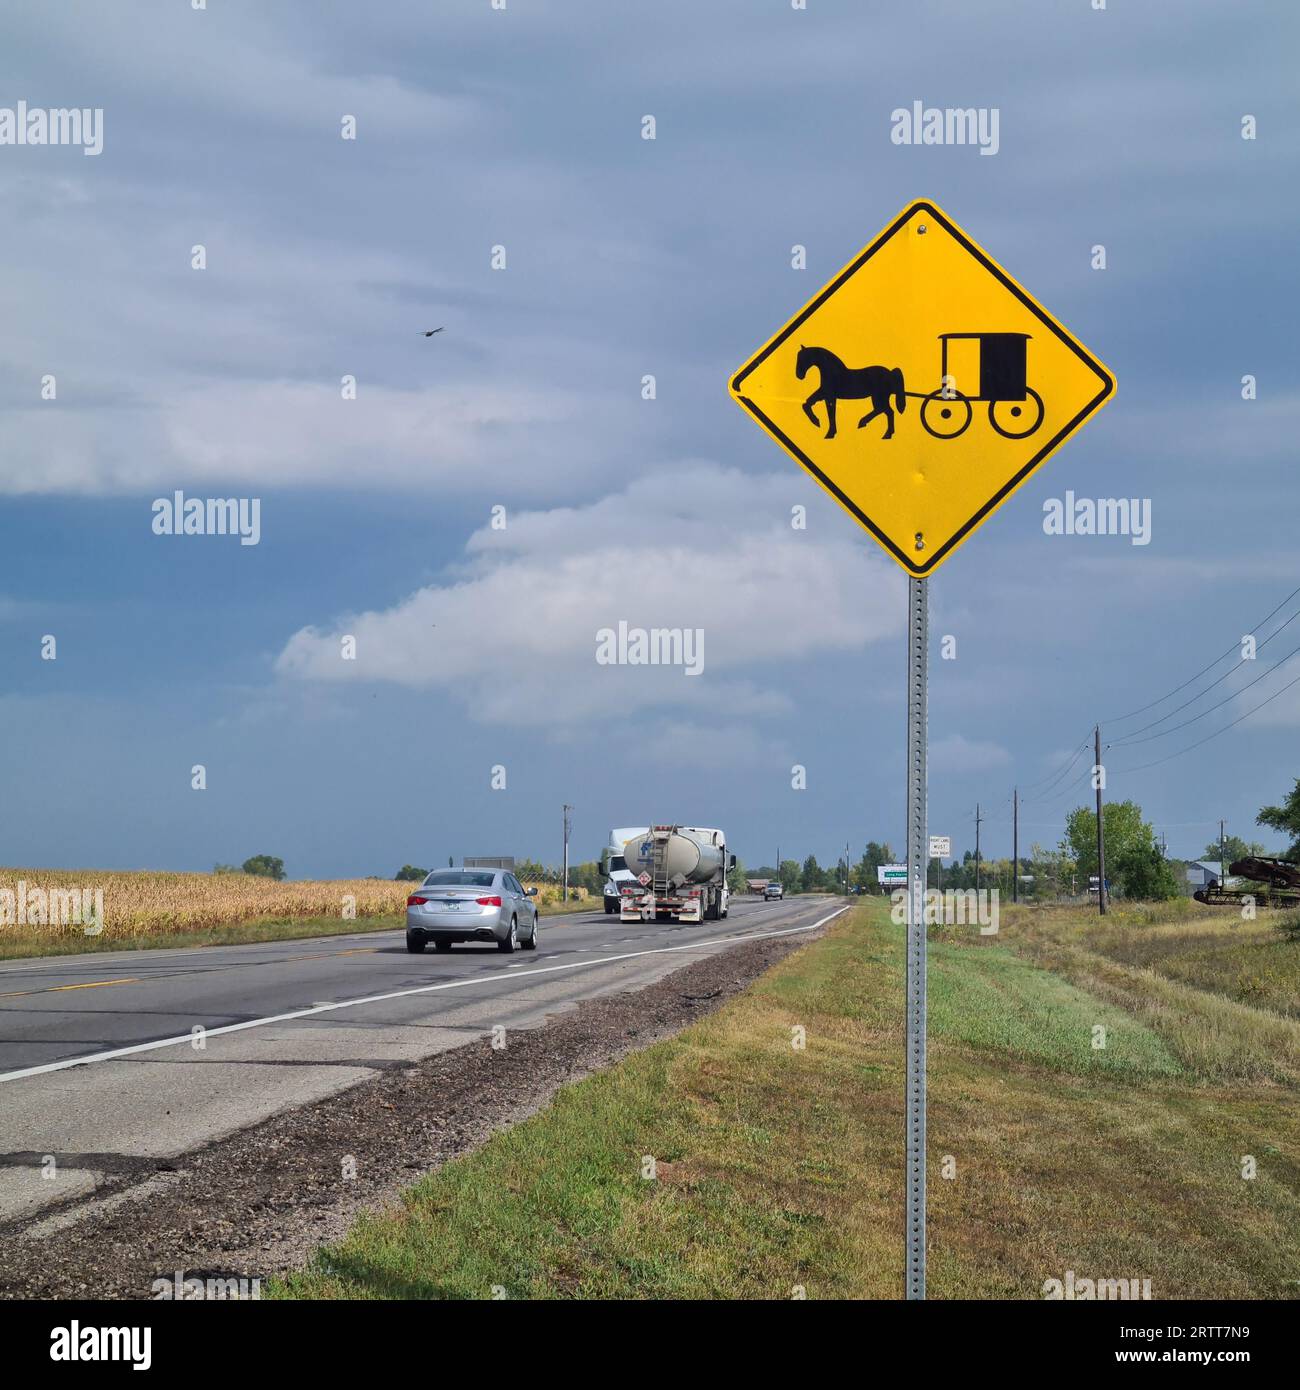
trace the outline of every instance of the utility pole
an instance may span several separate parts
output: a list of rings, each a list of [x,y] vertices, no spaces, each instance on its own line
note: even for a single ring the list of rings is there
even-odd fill
[[[563,812],[563,901],[567,902],[569,895],[569,842],[571,826],[571,813],[574,808],[568,804],[564,804],[562,808]]]
[[[980,886],[980,829],[981,819],[979,803],[977,802],[975,821],[976,838],[975,843],[975,888],[978,893]]]
[[[1094,745],[1095,757],[1093,773],[1096,793],[1097,842],[1098,852],[1098,893],[1099,915],[1106,915],[1107,908],[1102,788],[1103,773],[1102,769],[1099,725],[1096,724]]]
[[[1220,819],[1220,885],[1222,887],[1226,880],[1226,846],[1224,830],[1225,821]]]
[[[1012,872],[1012,891],[1013,903],[1018,902],[1018,788],[1013,788],[1013,849]]]

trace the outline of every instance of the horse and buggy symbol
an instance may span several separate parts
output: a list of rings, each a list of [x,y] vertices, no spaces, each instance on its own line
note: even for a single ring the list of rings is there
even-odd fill
[[[827,405],[827,440],[836,436],[836,402],[847,399],[870,399],[873,409],[857,422],[860,429],[879,415],[886,416],[885,440],[893,436],[895,411],[905,413],[907,398],[921,400],[921,426],[936,439],[954,439],[963,434],[973,421],[973,404],[987,404],[989,425],[1003,438],[1018,440],[1033,434],[1041,425],[1045,411],[1042,397],[1027,384],[1027,343],[1031,335],[1017,332],[966,332],[940,334],[940,387],[926,394],[906,390],[901,369],[878,366],[850,369],[828,348],[800,346],[795,371],[801,381],[812,366],[820,370],[819,388],[802,403],[805,414],[819,429],[821,424],[813,408],[819,402]],[[979,360],[979,394],[965,394],[957,389],[949,372],[950,343],[963,340],[976,342]]]

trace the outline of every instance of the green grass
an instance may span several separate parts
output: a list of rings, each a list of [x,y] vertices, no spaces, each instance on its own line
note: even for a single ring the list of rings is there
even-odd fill
[[[349,1236],[272,1290],[274,1297],[365,1298],[559,1298],[710,1298],[899,1297],[902,1285],[903,1075],[903,936],[880,903],[864,904],[700,1024],[560,1092],[552,1106],[416,1183],[397,1210],[361,1220]],[[1217,1070],[1184,1055],[1150,1019],[1045,968],[1013,942],[935,942],[931,956],[930,1296],[1038,1298],[1048,1277],[1150,1277],[1156,1297],[1295,1297],[1300,1274],[1300,1113],[1295,1088],[1266,1079],[1216,1085]],[[1252,1182],[1239,1175],[1246,1153],[1260,1165]],[[1096,1023],[1108,1030],[1104,1052],[1091,1047]],[[641,1176],[644,1155],[657,1162],[654,1181]],[[791,1046],[796,1026],[806,1030],[806,1048]]]
[[[1059,977],[1047,973],[1002,947],[988,946],[975,949],[935,943],[929,955],[929,1016],[931,1032],[986,1051],[999,1052],[1073,1074],[1107,1073],[1136,1080],[1182,1074],[1186,1070],[1160,1036],[1121,1009],[1102,1002]]]

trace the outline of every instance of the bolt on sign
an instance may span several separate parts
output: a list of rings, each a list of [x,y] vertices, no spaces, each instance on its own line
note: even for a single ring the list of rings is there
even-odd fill
[[[730,393],[912,576],[928,576],[1115,392],[1113,374],[933,202],[912,203],[732,377]]]

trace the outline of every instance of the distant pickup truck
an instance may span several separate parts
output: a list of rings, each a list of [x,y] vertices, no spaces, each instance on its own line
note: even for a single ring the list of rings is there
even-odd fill
[[[765,900],[776,900],[783,899],[783,886],[780,882],[772,881],[766,885],[763,896]]]

